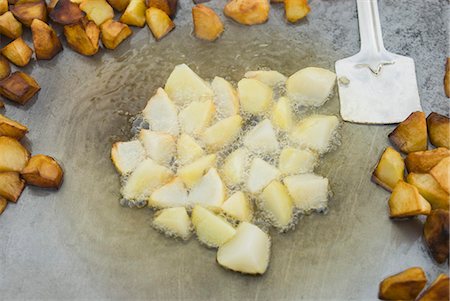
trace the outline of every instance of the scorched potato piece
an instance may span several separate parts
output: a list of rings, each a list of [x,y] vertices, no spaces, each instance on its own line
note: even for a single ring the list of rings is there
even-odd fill
[[[390,218],[398,218],[411,217],[419,215],[427,215],[431,212],[431,207],[429,203],[422,197],[416,187],[401,180],[396,184],[389,200]]]
[[[436,279],[420,296],[417,300],[418,301],[440,301],[449,300],[449,295],[450,287],[449,289],[450,280],[448,276],[444,274],[440,274]]]
[[[108,3],[116,10],[120,12],[124,11],[129,4],[130,2],[130,0],[108,0]]]
[[[407,167],[408,172],[423,173],[427,173],[444,158],[450,157],[450,150],[444,147],[440,147],[432,150],[422,151],[417,152],[409,153],[405,159],[406,169]]]
[[[437,147],[443,147],[450,148],[450,119],[447,117],[434,112],[432,112],[427,118],[427,123],[429,139],[432,144]]]
[[[27,149],[20,144],[16,139],[10,137],[4,136],[0,136],[0,172],[7,172],[11,171],[16,172],[21,172],[27,164],[30,158],[30,154]]]
[[[424,227],[424,237],[427,245],[434,259],[439,263],[443,263],[448,259],[449,255],[449,210],[438,209],[436,210],[432,210],[430,214],[427,218]]]
[[[169,17],[173,18],[176,12],[177,8],[178,0],[147,0],[147,6],[150,7],[154,7],[159,9],[165,12]]]
[[[0,197],[0,216],[3,213],[6,208],[8,204],[8,202],[6,198],[2,197]]]
[[[20,177],[18,172],[0,172],[0,197],[6,198],[9,201],[13,202],[17,202],[22,192],[25,187],[25,183]]]
[[[450,176],[449,178],[450,170],[450,157],[447,157],[439,162],[436,166],[431,169],[430,173],[440,185],[447,193],[450,193]]]
[[[33,51],[25,42],[21,37],[19,37],[7,45],[2,49],[1,48],[1,53],[10,61],[14,64],[18,66],[23,67],[29,63],[32,56]]]
[[[225,5],[224,10],[224,14],[228,17],[239,23],[246,25],[250,25],[259,24],[263,23],[267,21],[269,16],[270,5],[268,0],[231,0]]]
[[[13,73],[7,78],[0,81],[0,94],[4,97],[17,103],[23,105],[33,97],[40,89],[40,87],[36,81],[30,76],[22,72],[18,71]]]
[[[405,153],[409,153],[419,151],[423,151],[427,150],[427,126],[424,112],[414,112],[409,115],[409,117],[399,124],[388,136],[392,144],[396,146],[399,150]]]
[[[10,75],[11,69],[9,63],[9,62],[4,56],[0,55],[0,80],[1,80],[9,76]]]
[[[132,30],[125,24],[112,20],[108,20],[101,25],[101,36],[102,42],[105,47],[109,49],[114,49],[127,38],[132,34]]]
[[[418,267],[413,267],[394,275],[390,276],[385,279],[380,283],[379,288],[378,298],[382,300],[414,300],[419,294],[426,285],[427,279],[425,274],[422,268]]]
[[[99,38],[100,31],[94,22],[89,22],[85,25],[81,22],[78,23],[64,26],[64,34],[67,40],[69,46],[74,50],[82,55],[91,56],[97,53],[99,48],[98,42]]]
[[[43,0],[19,0],[15,5],[10,8],[11,11],[18,20],[23,24],[28,27],[30,27],[33,20],[38,19],[44,22],[48,21],[47,20],[47,11],[46,2]]]
[[[393,190],[398,181],[403,180],[404,174],[405,164],[400,154],[391,147],[387,147],[383,153],[373,173],[372,177],[372,181],[389,191]]]
[[[308,0],[284,0],[286,17],[289,22],[294,23],[305,17],[311,10],[308,4]]]
[[[129,4],[126,9],[122,15],[120,19],[120,21],[126,24],[133,26],[142,27],[145,25],[146,19],[145,14],[147,9],[144,0],[131,0]]]
[[[49,156],[43,155],[34,155],[28,162],[28,163],[21,173],[22,178],[26,181],[27,184],[36,186],[44,188],[53,188],[58,189],[62,183],[63,175],[63,171],[61,167],[56,160]]]
[[[92,21],[98,26],[99,26],[106,21],[114,18],[114,12],[112,7],[104,0],[84,0],[79,6],[81,10],[85,12],[88,19]]]
[[[175,28],[175,25],[168,15],[163,11],[157,8],[151,7],[145,11],[145,18],[148,26],[156,40],[159,40],[168,34],[172,30]]]
[[[32,36],[36,57],[37,59],[50,60],[59,53],[63,49],[60,41],[54,29],[52,28],[44,22],[38,19],[34,19],[31,25]]]
[[[407,178],[407,182],[417,187],[420,193],[431,205],[433,209],[444,209],[449,210],[450,196],[439,184],[430,174],[409,173]]]
[[[19,38],[22,34],[22,24],[18,21],[16,19],[12,13],[8,11],[0,16],[0,34],[2,34],[12,39]]]
[[[221,35],[224,30],[223,24],[218,15],[210,8],[202,4],[198,4],[192,8],[192,14],[194,26],[194,33],[197,38],[209,41],[213,41],[217,39]]]
[[[8,136],[19,140],[28,132],[28,128],[20,123],[10,119],[5,116],[0,114],[0,136]]]
[[[49,14],[50,19],[55,22],[62,25],[67,25],[74,24],[80,21],[86,14],[80,9],[78,5],[74,3],[69,0],[59,0]]]

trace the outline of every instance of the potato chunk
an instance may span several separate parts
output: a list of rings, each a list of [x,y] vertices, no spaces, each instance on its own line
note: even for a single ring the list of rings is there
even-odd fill
[[[56,23],[63,25],[68,25],[78,23],[86,14],[80,9],[78,5],[74,3],[69,0],[58,0],[56,4],[49,14],[50,19]]]
[[[155,216],[152,225],[166,235],[172,237],[179,237],[184,240],[186,240],[190,237],[192,224],[190,219],[187,213],[186,208],[182,207],[176,207],[174,208],[169,208],[161,210],[155,213]]]
[[[108,20],[101,25],[101,31],[102,35],[101,36],[102,42],[105,47],[109,49],[114,49],[127,38],[132,34],[132,30],[125,24],[112,20]]]
[[[85,24],[81,22],[74,24],[64,26],[64,34],[66,38],[68,44],[72,49],[81,54],[87,56],[91,56],[97,53],[99,48],[99,42],[100,30],[94,22],[90,21]]]
[[[203,156],[204,152],[203,148],[199,145],[195,139],[190,136],[186,134],[181,134],[177,140],[177,156],[178,162],[182,165],[189,163]]]
[[[56,56],[59,52],[63,50],[62,45],[54,29],[52,28],[44,22],[38,19],[35,19],[32,21],[31,28],[34,48],[37,59],[49,60]]]
[[[176,136],[179,134],[179,127],[177,113],[177,108],[162,87],[158,89],[155,95],[151,97],[143,111],[144,118],[149,124],[151,130],[159,132],[164,132]]]
[[[282,150],[279,158],[279,162],[278,166],[283,175],[289,175],[305,173],[311,173],[314,169],[318,162],[318,155],[314,152],[307,149],[298,149],[287,147]]]
[[[28,132],[28,128],[20,123],[10,119],[5,116],[0,114],[0,136],[8,136],[19,140]]]
[[[278,86],[283,85],[286,83],[287,77],[280,73],[280,72],[273,70],[258,70],[256,71],[247,71],[244,76],[247,78],[255,79],[258,80],[272,88],[274,88]]]
[[[260,205],[261,209],[267,214],[273,226],[278,228],[283,229],[289,226],[292,221],[293,217],[293,202],[291,197],[286,187],[281,182],[277,181],[272,181],[263,191],[260,196],[261,200]]]
[[[406,169],[407,167],[408,172],[423,173],[427,173],[444,158],[450,157],[450,150],[444,147],[440,147],[435,149],[431,150],[409,153],[405,159]]]
[[[427,148],[427,126],[424,112],[414,112],[409,115],[409,117],[399,124],[388,136],[392,144],[396,146],[400,150],[405,153],[409,153],[419,151],[425,151]]]
[[[295,175],[286,177],[283,181],[289,192],[289,193],[293,200],[295,206],[302,211],[307,212],[325,209],[327,205],[330,192],[329,189],[329,183],[328,179],[311,173],[312,174],[307,174]]]
[[[6,0],[1,0],[0,3],[0,14],[3,14],[8,11],[8,1]]]
[[[218,15],[210,8],[202,4],[198,4],[192,8],[192,14],[194,26],[194,33],[197,38],[209,41],[213,41],[217,39],[221,34],[224,30],[223,24]]]
[[[260,122],[250,130],[246,134],[243,141],[245,147],[252,151],[256,153],[272,153],[278,151],[280,147],[280,145],[277,139],[275,130],[270,120],[269,119],[265,119]]]
[[[25,187],[25,183],[20,177],[18,172],[0,172],[0,196],[12,202],[17,202],[22,192]]]
[[[428,215],[431,210],[431,206],[420,194],[418,190],[415,186],[409,184],[401,180],[396,184],[389,200],[390,218],[396,218],[411,217],[419,215]]]
[[[279,129],[285,131],[290,130],[294,123],[294,115],[292,109],[291,104],[289,99],[285,97],[280,97],[272,109],[271,120],[274,125]]]
[[[430,173],[434,178],[447,193],[450,193],[450,175],[449,177],[450,171],[450,157],[447,157],[439,162],[436,166],[431,169]]]
[[[239,23],[246,25],[250,25],[259,24],[263,23],[267,21],[269,16],[270,5],[268,0],[231,0],[225,5],[224,10],[224,14],[228,17]]]
[[[33,51],[25,42],[21,37],[19,37],[7,45],[2,49],[1,48],[1,53],[10,61],[14,64],[21,67],[25,66],[29,63],[32,56]]]
[[[221,120],[206,129],[202,135],[202,139],[206,146],[214,150],[218,150],[226,147],[236,140],[241,130],[242,121],[242,117],[239,115],[234,115],[234,116]]]
[[[144,147],[147,155],[149,157],[159,164],[169,166],[174,157],[176,152],[176,148],[175,139],[172,135],[165,133],[153,132],[149,130],[142,129],[139,134],[139,139]]]
[[[130,2],[130,0],[107,0],[110,5],[117,11],[121,12],[124,11],[129,4]]]
[[[241,103],[241,107],[243,111],[253,114],[258,114],[266,112],[269,108],[271,104],[273,97],[273,92],[271,88],[263,83],[255,79],[249,79],[245,78],[238,82],[238,92]]]
[[[133,171],[145,158],[145,150],[140,141],[136,140],[133,140],[125,142],[117,142],[113,144],[111,151],[111,158],[114,165],[117,171],[121,174],[127,174]]]
[[[224,162],[222,166],[222,172],[224,176],[224,179],[227,184],[231,186],[237,185],[243,183],[245,179],[245,174],[249,161],[249,155],[247,149],[243,148],[239,148],[226,157]]]
[[[0,55],[0,80],[2,80],[6,78],[10,75],[11,70],[9,62],[4,56]]]
[[[120,22],[133,26],[142,27],[145,25],[146,19],[145,14],[147,9],[144,0],[131,0],[121,17]]]
[[[215,111],[215,107],[212,100],[208,100],[204,102],[200,101],[196,101],[192,102],[181,111],[178,116],[181,128],[182,128],[183,132],[196,136],[201,134],[210,124],[214,116]]]
[[[311,10],[308,4],[308,0],[284,0],[286,18],[289,22],[294,23],[298,21],[308,15]]]
[[[5,198],[0,196],[0,216],[3,213],[6,208],[8,204],[8,200]]]
[[[436,210],[432,210],[430,214],[427,218],[424,227],[424,235],[425,241],[429,249],[431,254],[436,261],[436,262],[441,263],[445,262],[449,256],[449,210],[438,209]]]
[[[448,57],[446,61],[446,69],[444,79],[444,90],[447,97],[450,98],[450,57]]]
[[[418,301],[440,301],[449,300],[450,284],[450,280],[448,276],[444,274],[440,274],[432,284],[421,294],[417,300]]]
[[[62,183],[63,175],[63,171],[61,167],[56,160],[49,156],[45,155],[34,155],[28,162],[27,166],[22,170],[21,174],[23,178],[27,184],[36,186],[44,188],[53,188],[58,189]]]
[[[175,177],[175,178],[163,186],[157,189],[152,193],[148,203],[148,206],[155,208],[184,207],[188,207],[188,192],[183,182],[180,177]]]
[[[427,117],[427,121],[428,133],[430,141],[434,146],[439,147],[445,147],[450,149],[450,119],[447,117],[434,112]]]
[[[0,16],[0,34],[2,34],[8,37],[8,38],[15,39],[21,36],[22,34],[22,24],[18,21],[17,20],[11,12],[6,12]]]
[[[400,154],[391,147],[387,147],[383,153],[373,173],[372,177],[372,181],[389,191],[392,191],[397,183],[399,181],[404,179],[404,173],[405,165],[403,159]]]
[[[407,178],[407,182],[413,185],[418,188],[419,192],[431,205],[433,209],[444,209],[448,210],[450,202],[450,196],[439,184],[430,174],[410,173]]]
[[[33,20],[38,19],[44,22],[48,21],[47,20],[47,9],[46,4],[44,0],[20,0],[10,9],[14,16],[23,24],[28,27],[30,27]]]
[[[145,15],[146,21],[148,26],[156,40],[159,40],[168,34],[172,30],[175,28],[175,25],[168,15],[163,11],[159,9],[154,7],[150,7],[150,8],[146,10]]]
[[[189,164],[178,169],[177,174],[183,181],[188,188],[192,188],[203,176],[210,168],[215,166],[217,158],[216,154],[211,154],[200,158]]]
[[[219,119],[227,118],[239,114],[239,106],[240,108],[239,100],[237,92],[232,85],[228,81],[221,77],[216,76],[211,83],[211,87],[214,92],[214,102],[216,109],[216,114]]]
[[[83,0],[79,6],[81,10],[85,12],[88,19],[92,21],[98,26],[107,21],[114,18],[114,12],[112,7],[104,0]]]
[[[0,138],[0,172],[14,171],[15,172],[21,172],[28,162],[30,154],[27,149],[20,144],[16,139],[10,137],[2,136]]]
[[[13,73],[7,78],[0,81],[0,94],[4,97],[17,103],[23,105],[29,101],[40,89],[40,87],[36,81],[30,76],[22,72],[18,71]]]
[[[414,300],[426,285],[427,279],[425,274],[421,267],[413,267],[394,275],[388,277],[381,282],[379,286],[379,291],[378,298],[382,300]]]
[[[188,199],[189,204],[196,205],[200,205],[204,207],[215,211],[219,209],[222,205],[225,199],[226,195],[226,190],[222,180],[215,168],[211,168],[191,189],[189,194]]]
[[[246,184],[247,190],[251,193],[256,194],[260,192],[269,184],[274,180],[278,179],[281,174],[278,169],[267,162],[259,158],[254,158],[251,164]]]
[[[253,214],[253,210],[250,201],[245,194],[241,191],[237,191],[232,195],[222,204],[221,208],[224,213],[228,216],[236,220],[241,221],[251,221]]]
[[[177,10],[178,0],[147,0],[148,8],[152,7],[157,8],[165,12],[168,16],[172,18],[174,17]]]

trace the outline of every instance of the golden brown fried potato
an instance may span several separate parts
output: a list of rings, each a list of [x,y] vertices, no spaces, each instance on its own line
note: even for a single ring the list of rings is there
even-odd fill
[[[54,29],[52,28],[44,22],[38,19],[34,19],[31,25],[32,36],[36,57],[37,59],[48,60],[52,59],[55,56],[61,51],[63,50],[62,45]]]
[[[438,209],[436,210],[432,210],[430,214],[427,218],[424,227],[424,235],[425,241],[429,249],[431,254],[436,261],[436,262],[441,263],[445,262],[449,256],[449,211],[442,209]]]
[[[416,187],[403,181],[399,181],[394,188],[394,189],[389,200],[390,218],[398,218],[411,217],[419,215],[428,215],[431,210],[431,206],[420,194]]]
[[[430,173],[443,189],[448,193],[450,193],[450,175],[449,177],[450,171],[450,157],[447,157],[439,162],[438,164],[431,169]]]
[[[2,197],[0,197],[0,216],[3,213],[6,208],[8,204],[8,202],[6,198]]]
[[[445,93],[448,98],[450,98],[450,57],[448,57],[446,63],[446,70],[444,78],[444,87]]]
[[[24,125],[20,123],[10,119],[5,116],[1,114],[0,115],[0,136],[7,136],[16,139],[20,140],[28,131],[28,128]]]
[[[17,202],[25,186],[25,182],[21,179],[18,172],[0,172],[0,196],[5,198],[9,201],[13,202]]]
[[[430,174],[410,173],[407,178],[407,182],[413,185],[418,189],[420,194],[430,203],[433,209],[444,209],[448,210],[450,203],[450,196],[439,184]]]
[[[31,99],[40,89],[40,87],[36,81],[30,76],[22,72],[18,71],[13,73],[7,78],[0,81],[0,95],[10,100],[23,105]]]
[[[92,21],[98,26],[99,26],[106,21],[114,18],[114,12],[112,7],[104,0],[83,0],[79,6],[81,10],[85,12],[88,19]]]
[[[67,25],[74,24],[80,21],[86,14],[79,8],[79,6],[69,0],[59,0],[49,14],[50,19],[55,22],[62,25]]]
[[[268,0],[230,0],[226,5],[224,9],[224,14],[228,17],[239,23],[246,25],[252,25],[264,23],[268,20],[270,7]]]
[[[22,144],[15,139],[10,137],[4,136],[0,136],[0,172],[21,172],[28,162],[30,157],[30,154],[26,148],[22,146]]]
[[[396,146],[400,150],[405,153],[407,153],[419,151],[423,151],[427,149],[427,128],[425,116],[424,112],[414,112],[409,115],[409,117],[399,124],[388,136],[392,144]]]
[[[1,100],[0,102],[0,109],[3,109],[5,106],[3,102]]]
[[[9,76],[11,71],[10,65],[9,62],[4,56],[0,55],[0,80],[1,80]]]
[[[0,34],[2,34],[12,39],[15,39],[21,36],[23,31],[22,29],[22,25],[14,16],[10,11],[8,11],[0,16]]]
[[[31,158],[26,166],[22,171],[21,174],[26,183],[32,185],[44,188],[54,188],[58,189],[62,183],[63,175],[63,171],[59,164],[51,157],[44,155],[36,155]]]
[[[387,147],[383,153],[373,173],[372,177],[372,181],[389,191],[392,191],[398,181],[403,180],[404,176],[404,171],[405,167],[403,159],[400,154],[391,147]]]
[[[223,24],[218,15],[212,9],[201,4],[198,4],[192,8],[192,14],[194,26],[194,33],[197,38],[209,41],[214,41],[220,36],[224,29]]]
[[[380,283],[379,287],[379,291],[378,298],[382,300],[414,300],[419,294],[425,286],[427,282],[426,276],[422,268],[418,267],[412,267],[397,274],[390,276],[386,278]]]
[[[124,11],[130,2],[130,0],[107,0],[110,5],[116,10],[120,12]]]
[[[82,55],[91,56],[97,53],[99,48],[98,42],[100,29],[99,29],[94,22],[90,21],[85,25],[81,22],[74,24],[64,26],[64,34],[67,40],[69,46],[74,50]]]
[[[169,17],[173,18],[175,15],[177,10],[178,0],[147,0],[147,6],[150,7],[154,7],[159,9],[165,12]]]
[[[142,27],[145,25],[146,20],[145,13],[147,8],[144,0],[131,0],[129,4],[122,15],[120,19],[120,22],[133,26]]]
[[[44,0],[19,0],[15,5],[11,7],[11,11],[18,20],[23,24],[28,27],[30,27],[33,20],[36,19],[42,20],[43,22],[47,22],[47,9],[46,4]]]
[[[298,21],[308,15],[311,10],[308,4],[308,0],[284,0],[286,18],[289,22],[294,23]]]
[[[0,0],[0,15],[3,14],[8,11],[8,7],[9,5],[7,0]]]
[[[132,30],[127,25],[117,21],[109,20],[101,25],[101,36],[102,42],[105,47],[109,49],[114,49],[122,42],[132,34]]]
[[[25,42],[21,37],[19,37],[7,45],[2,49],[1,48],[1,53],[11,62],[16,65],[21,67],[25,66],[30,62],[32,55],[33,51]]]
[[[448,276],[444,274],[440,274],[436,279],[421,295],[417,300],[418,301],[442,301],[449,300],[450,282],[450,280]]]
[[[146,10],[145,14],[146,16],[146,20],[147,24],[156,40],[160,40],[162,37],[166,36],[169,32],[175,28],[175,25],[168,15],[163,11],[154,7],[150,7],[150,8]]]
[[[432,150],[409,153],[405,159],[406,169],[407,167],[408,172],[423,173],[427,173],[437,164],[443,159],[450,156],[450,151],[446,148],[441,147]]]
[[[427,118],[428,136],[429,134],[430,141],[434,146],[439,147],[445,147],[450,149],[450,119],[447,117],[434,112],[432,112]]]

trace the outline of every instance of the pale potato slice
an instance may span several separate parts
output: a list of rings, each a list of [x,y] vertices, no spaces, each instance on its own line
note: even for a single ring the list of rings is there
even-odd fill
[[[30,154],[27,149],[20,144],[16,139],[10,137],[4,136],[0,136],[0,172],[20,172],[24,169],[28,162],[30,158]]]
[[[269,264],[271,243],[269,235],[253,224],[246,222],[242,222],[236,230],[236,234],[226,243],[219,247],[217,254],[217,261],[221,266],[234,271],[246,274],[264,274]]]
[[[336,74],[326,69],[313,67],[308,67],[303,69],[302,69],[292,75],[287,79],[286,84],[287,96],[295,103],[305,106],[321,106],[327,101],[334,88],[336,80]]]
[[[98,26],[99,26],[106,21],[114,18],[114,13],[113,9],[109,4],[109,3],[104,0],[83,0],[79,6],[81,10],[85,12],[88,19],[92,21]]]
[[[399,153],[391,147],[387,147],[383,153],[374,171],[372,176],[372,180],[377,184],[389,191],[392,191],[397,183],[399,181],[404,179],[404,175],[405,165],[403,159]]]
[[[111,152],[111,158],[114,165],[117,171],[121,174],[126,174],[132,172],[138,165],[141,162],[145,159],[145,151],[140,141],[136,140],[125,142],[118,142],[114,143]]]
[[[231,0],[225,5],[224,10],[224,14],[228,17],[239,23],[246,25],[252,25],[259,24],[263,23],[267,21],[269,16],[270,5],[268,0]]]
[[[158,88],[156,93],[148,102],[143,112],[143,116],[149,123],[151,130],[159,132],[165,132],[170,134],[174,136],[177,136],[179,132],[179,126],[178,122],[177,109],[175,105],[171,100],[166,93],[162,88]]]
[[[444,147],[440,147],[435,149],[424,151],[413,152],[408,154],[405,159],[406,169],[407,167],[408,172],[423,173],[427,173],[444,158],[450,157],[450,150]]]
[[[450,199],[450,195],[444,190],[434,178],[434,177],[429,174],[409,173],[407,179],[407,183],[414,185],[418,189],[420,194],[430,203],[433,209],[444,209],[449,210]]]
[[[278,151],[280,147],[279,143],[277,139],[275,130],[272,124],[269,119],[265,119],[248,131],[244,138],[244,145],[250,150],[256,153],[272,153]]]
[[[208,170],[216,165],[217,154],[211,154],[200,158],[189,164],[182,167],[178,169],[177,174],[183,181],[188,188],[192,188],[203,176]]]
[[[422,268],[418,267],[413,267],[406,270],[386,278],[380,283],[379,288],[378,298],[382,300],[415,300],[418,295],[426,285],[427,279],[425,274]]]
[[[154,219],[152,223],[153,227],[161,231],[165,234],[171,237],[179,237],[186,241],[191,235],[191,230],[192,226],[191,221],[185,207],[176,207],[174,208],[169,208],[161,210],[155,213]]]
[[[214,101],[216,109],[216,113],[220,119],[227,118],[239,114],[239,110],[240,106],[237,92],[234,88],[228,81],[221,77],[216,76],[213,80],[211,84],[212,89],[214,93]]]
[[[311,173],[314,169],[318,163],[318,154],[310,150],[306,149],[301,150],[295,148],[287,147],[282,150],[279,158],[279,162],[278,167],[280,171],[283,175],[289,175],[305,173]]]
[[[418,301],[432,301],[449,300],[450,288],[450,281],[449,277],[445,274],[440,274],[430,286],[421,294],[417,300]]]
[[[226,147],[236,140],[241,130],[242,122],[242,117],[239,115],[235,115],[219,121],[218,122],[206,129],[202,135],[202,140],[206,146],[213,150],[218,150]]]
[[[281,97],[275,104],[272,109],[271,120],[274,126],[281,130],[286,131],[290,130],[294,123],[294,116],[291,105],[289,99],[285,97]]]
[[[287,79],[287,77],[277,71],[271,70],[259,70],[257,71],[250,71],[246,72],[244,76],[251,79],[255,79],[265,84],[270,87],[274,88],[281,85],[284,85]]]
[[[450,119],[446,116],[437,113],[433,111],[426,119],[429,138],[432,144],[437,147],[443,147],[450,148]],[[450,82],[449,85],[450,87]]]
[[[24,125],[18,122],[8,118],[0,113],[0,136],[8,136],[19,140],[24,137],[24,135],[28,132],[28,128]]]
[[[314,174],[303,174],[301,175],[287,176],[283,181],[287,188],[291,196],[296,207],[303,211],[319,210],[327,207],[329,192],[329,183],[328,179]]]
[[[279,170],[275,167],[263,160],[259,158],[254,158],[251,164],[249,173],[248,178],[246,183],[246,187],[249,192],[254,194],[258,193],[264,189],[270,182],[279,178],[281,174]]]
[[[193,101],[185,108],[179,113],[179,120],[181,128],[183,132],[192,135],[200,135],[210,124],[215,113],[215,109],[214,104],[212,100],[205,101]]]
[[[216,210],[220,208],[224,201],[226,196],[225,186],[216,169],[212,167],[192,188],[189,194],[188,199],[188,203],[192,205],[200,205],[207,208],[212,210]]]
[[[198,101],[213,100],[214,94],[212,90],[205,81],[201,78],[185,64],[181,64],[176,66],[170,75],[165,85],[165,89],[168,94],[173,101],[178,104],[181,105],[194,101]]]
[[[424,112],[413,112],[390,133],[388,137],[393,145],[394,145],[400,150],[405,153],[409,153],[419,151],[423,151],[427,149],[428,142],[427,137],[427,126]]]
[[[291,224],[293,219],[293,208],[294,208],[292,199],[286,187],[280,182],[275,180],[270,183],[263,191],[260,196],[261,201],[260,204],[261,209],[267,214],[273,226],[281,229],[285,228]]]
[[[193,209],[191,218],[199,241],[210,247],[214,248],[219,247],[231,239],[235,235],[236,231],[233,226],[222,217],[215,214],[209,210],[197,204]]]
[[[146,159],[140,163],[126,180],[124,185],[122,189],[122,194],[125,199],[130,200],[147,200],[155,190],[165,184],[170,180],[173,175],[172,171],[167,168],[163,166],[159,165],[150,159]]]
[[[239,148],[231,153],[225,160],[221,170],[223,174],[225,182],[230,186],[239,185],[245,181],[245,175],[249,160],[249,156],[248,151],[244,148]]]
[[[266,112],[270,107],[272,102],[273,96],[273,90],[267,85],[255,79],[249,79],[245,78],[238,82],[238,93],[242,110],[245,112],[252,114],[258,114]]]
[[[8,201],[16,203],[21,195],[23,190],[25,187],[25,181],[21,179],[18,172],[0,172],[0,196],[8,200]]]
[[[175,138],[171,135],[166,133],[154,132],[150,130],[142,129],[139,134],[139,139],[143,146],[148,157],[149,157],[159,164],[164,165],[169,165],[173,159],[176,153],[176,147]]]
[[[450,176],[449,178],[450,170],[450,157],[447,157],[439,162],[436,166],[431,169],[430,173],[440,185],[447,193],[450,193]]]
[[[224,213],[228,216],[239,221],[251,221],[253,216],[253,210],[250,201],[242,191],[238,191],[233,194],[222,204],[221,208]]]
[[[120,18],[120,22],[133,26],[142,27],[145,25],[146,20],[145,13],[147,8],[144,0],[131,0],[124,12]]]
[[[178,162],[182,165],[189,163],[203,156],[204,152],[203,148],[197,143],[195,139],[190,136],[186,134],[181,134],[177,141],[177,156]]]
[[[148,206],[156,208],[181,207],[182,206],[186,207],[188,204],[188,192],[183,182],[180,177],[176,177],[163,186],[155,190],[151,195],[148,202]]]
[[[321,154],[327,153],[331,147],[339,125],[339,121],[336,116],[318,115],[312,115],[302,120],[295,126],[290,134],[290,139],[299,146],[303,148],[309,148],[317,151]]]
[[[431,210],[431,206],[420,194],[416,187],[403,181],[399,181],[395,186],[388,203],[390,211],[390,218],[396,218],[411,217],[419,215],[428,215]]]

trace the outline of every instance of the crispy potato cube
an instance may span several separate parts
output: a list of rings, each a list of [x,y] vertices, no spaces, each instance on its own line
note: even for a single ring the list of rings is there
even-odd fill
[[[448,276],[444,274],[440,274],[436,279],[420,296],[417,300],[418,301],[440,301],[449,300],[450,282],[450,280]]]
[[[131,0],[129,4],[126,9],[122,15],[120,19],[120,22],[133,26],[142,27],[145,25],[146,19],[146,10],[147,8],[145,4],[144,0]]]
[[[194,33],[197,38],[209,41],[213,41],[217,39],[221,34],[224,30],[223,24],[218,15],[212,9],[201,4],[198,4],[192,8],[192,14],[194,26]]]
[[[168,34],[172,30],[175,28],[175,25],[168,15],[163,11],[153,7],[151,7],[145,11],[146,20],[147,24],[156,40],[159,40]]]
[[[400,154],[391,147],[387,147],[383,153],[373,173],[372,177],[372,181],[389,191],[392,191],[398,181],[403,180],[404,176],[404,172],[405,166],[403,159]]]
[[[43,22],[47,22],[47,11],[46,2],[43,0],[20,0],[13,6],[10,9],[14,16],[25,26],[30,27],[33,20],[36,19],[42,20]]]
[[[427,150],[427,126],[424,112],[414,112],[409,115],[409,117],[399,124],[388,136],[392,144],[398,148],[401,152],[407,153]]]
[[[447,157],[439,162],[436,166],[431,169],[430,173],[440,185],[447,193],[450,193],[450,176],[449,178],[450,170],[450,157]]]
[[[114,49],[127,38],[132,34],[132,30],[127,25],[120,22],[109,20],[104,23],[100,27],[102,35],[101,36],[102,42],[105,47],[109,49]]]
[[[450,148],[450,119],[447,117],[434,112],[432,112],[427,118],[427,123],[429,139],[432,144],[437,147],[443,147]]]
[[[294,23],[298,21],[308,15],[311,10],[308,4],[308,0],[284,0],[286,17],[289,22]]]
[[[411,217],[419,215],[428,215],[431,210],[431,206],[420,194],[416,187],[401,180],[396,184],[389,200],[390,218],[396,218]]]
[[[63,50],[62,45],[54,29],[52,28],[44,22],[38,19],[34,19],[31,25],[32,36],[36,57],[38,59],[49,60],[56,56],[59,52]]]
[[[8,1],[9,0],[0,0],[0,15],[3,14],[8,11],[9,6]]]
[[[12,13],[8,11],[0,16],[0,34],[2,34],[12,39],[19,38],[22,34],[22,24],[18,21],[17,20]]]
[[[86,14],[81,10],[77,4],[73,3],[69,0],[58,0],[56,4],[49,14],[50,19],[55,22],[62,25],[67,25],[74,24],[80,21]]]
[[[69,46],[77,52],[83,55],[91,56],[97,53],[99,48],[98,42],[100,30],[95,24],[94,22],[87,22],[86,26],[80,23],[69,25],[64,26],[64,34],[67,40]]]
[[[412,267],[397,274],[390,276],[386,278],[380,283],[379,287],[379,291],[378,298],[382,300],[414,300],[419,294],[426,285],[427,279],[425,274],[422,268],[418,267]]]
[[[0,95],[10,100],[23,105],[29,101],[40,89],[39,84],[30,76],[20,71],[16,71],[7,78],[0,81]]]
[[[432,150],[409,153],[405,159],[406,169],[407,167],[408,172],[422,173],[426,173],[428,172],[443,159],[450,156],[450,150],[444,147],[440,147]]]
[[[1,48],[1,53],[10,61],[14,64],[18,66],[23,67],[27,65],[30,61],[32,56],[33,51],[25,42],[21,37],[19,37],[7,45],[2,49]]]
[[[444,79],[444,87],[445,93],[448,98],[450,98],[450,57],[448,57],[446,63],[446,69]]]
[[[264,23],[268,20],[270,7],[268,0],[231,0],[225,5],[224,10],[224,14],[228,17],[239,23],[246,25],[251,25]]]
[[[6,198],[9,201],[13,202],[17,202],[25,186],[25,182],[21,179],[18,172],[0,172],[0,197]]]
[[[121,12],[124,11],[129,4],[130,2],[130,0],[107,0],[110,5],[117,11]]]
[[[154,7],[159,9],[165,12],[168,16],[172,18],[174,17],[177,10],[177,8],[178,0],[147,0],[147,6],[150,7]]]
[[[8,77],[10,75],[11,69],[9,63],[9,62],[4,56],[0,55],[0,80],[1,80]]]
[[[0,136],[0,172],[21,172],[28,162],[30,157],[30,154],[26,148],[22,146],[22,144],[15,139],[10,137],[4,136]]]
[[[79,7],[83,11],[85,12],[88,19],[92,21],[98,26],[99,26],[106,21],[114,18],[114,12],[112,7],[104,0],[83,0]]]
[[[28,128],[20,123],[10,119],[5,116],[0,114],[0,136],[6,136],[20,140],[28,131]]]
[[[8,202],[6,198],[2,197],[0,197],[0,216],[3,213],[6,208],[8,204]]]
[[[410,173],[407,178],[407,182],[413,185],[418,188],[419,192],[431,205],[433,209],[444,209],[448,210],[450,202],[450,196],[439,184],[430,174]]]
[[[425,241],[429,249],[431,254],[436,261],[436,262],[441,263],[445,262],[449,256],[449,210],[438,209],[436,210],[432,210],[430,214],[427,218],[424,227],[424,235]]]
[[[23,178],[27,184],[45,188],[54,188],[58,189],[62,183],[63,175],[63,171],[61,167],[56,160],[49,156],[43,155],[35,155],[29,160],[27,166],[22,170],[21,174]]]

